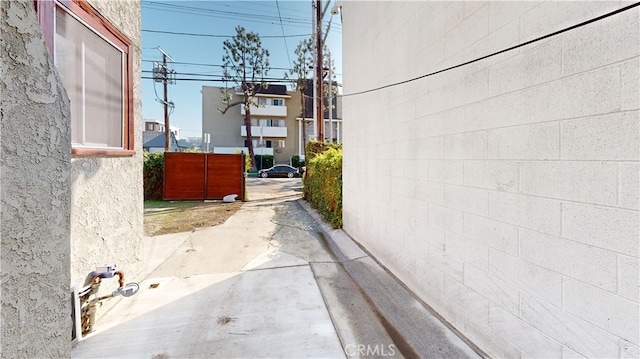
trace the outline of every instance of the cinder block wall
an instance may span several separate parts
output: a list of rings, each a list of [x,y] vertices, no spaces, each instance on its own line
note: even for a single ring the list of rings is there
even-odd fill
[[[496,56],[404,84],[361,94],[352,94],[414,78],[472,60],[613,11],[630,3],[615,2],[343,2],[344,154],[344,228],[428,304],[488,354],[495,357],[639,357],[639,228],[638,221],[639,165],[639,12],[637,8]]]

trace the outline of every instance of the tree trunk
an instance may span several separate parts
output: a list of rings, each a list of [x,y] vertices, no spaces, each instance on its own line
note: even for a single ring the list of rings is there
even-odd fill
[[[250,105],[249,105],[245,112],[245,125],[247,137],[247,145],[251,162],[251,167],[252,171],[257,169],[255,157],[251,130]]]
[[[305,107],[305,102],[304,91],[300,91],[301,95],[302,123],[302,152],[305,157],[305,165],[306,163],[306,134]]]

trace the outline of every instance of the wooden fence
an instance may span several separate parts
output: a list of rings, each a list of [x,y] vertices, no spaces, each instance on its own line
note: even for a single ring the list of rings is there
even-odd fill
[[[165,152],[164,185],[163,200],[190,200],[221,199],[228,194],[237,194],[239,200],[244,200],[245,178],[244,173],[245,159],[244,155],[193,153],[179,153]]]

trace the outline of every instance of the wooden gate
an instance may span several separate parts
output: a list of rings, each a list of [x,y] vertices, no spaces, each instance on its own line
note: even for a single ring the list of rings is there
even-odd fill
[[[165,163],[164,168],[164,183],[163,200],[190,200],[221,199],[228,194],[237,194],[239,200],[244,200],[245,181],[244,170],[245,159],[244,155],[189,153],[180,153],[166,152],[164,156]]]

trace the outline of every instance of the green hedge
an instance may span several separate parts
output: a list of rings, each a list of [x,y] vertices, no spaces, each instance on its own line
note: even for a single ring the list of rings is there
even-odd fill
[[[312,206],[320,211],[328,222],[335,228],[341,228],[343,223],[342,216],[342,150],[340,145],[315,142],[310,142],[306,148],[307,171],[305,173],[303,181],[303,189],[304,199],[308,201]]]
[[[300,167],[305,166],[305,161],[301,159],[299,155],[296,154],[291,157],[291,165],[296,168]]]
[[[262,169],[266,169],[272,167],[274,164],[274,156],[272,155],[255,155],[256,164],[256,168],[259,170]]]
[[[164,161],[164,152],[158,152],[154,153],[144,152],[143,159],[143,172],[144,194],[144,200],[162,200],[163,196]]]

